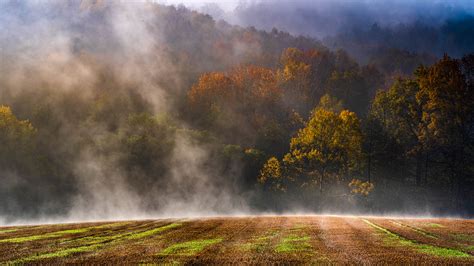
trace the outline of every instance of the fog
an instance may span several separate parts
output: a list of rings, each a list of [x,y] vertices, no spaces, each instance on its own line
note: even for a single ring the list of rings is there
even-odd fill
[[[448,53],[457,56],[461,56],[472,51],[474,44],[472,29],[473,22],[474,8],[471,1],[450,1],[446,0],[432,1],[427,0],[419,1],[397,0],[384,1],[370,0],[349,1],[341,0],[332,1],[322,0],[249,0],[247,1],[223,1],[223,5],[216,1],[190,1],[185,4],[190,7],[213,16],[217,19],[223,19],[232,23],[244,26],[250,26],[269,31],[275,28],[297,35],[309,36],[322,40],[325,45],[334,49],[344,49],[362,62],[367,62],[377,49],[395,48],[422,54],[426,53],[438,56]],[[369,48],[359,46],[369,46]]]
[[[270,30],[274,27],[295,34],[310,35],[314,37],[321,38],[356,29],[365,29],[376,23],[383,27],[394,26],[401,24],[423,23],[439,26],[446,20],[451,18],[472,15],[474,11],[471,1],[405,1],[401,0],[381,1],[371,0],[349,1],[334,1],[318,0],[314,1],[298,0],[293,1],[279,0],[264,0],[260,1],[240,1],[235,9],[228,14],[231,21],[240,24],[264,28]]]
[[[121,164],[123,155],[113,143],[104,147],[99,144],[111,137],[111,133],[100,122],[77,126],[74,112],[80,112],[81,106],[95,99],[100,91],[112,90],[111,94],[118,94],[130,88],[141,103],[138,108],[154,113],[174,112],[177,108],[172,97],[183,90],[182,78],[176,70],[176,61],[170,59],[166,47],[159,6],[143,2],[115,4],[99,1],[5,1],[0,4],[0,37],[1,55],[0,76],[0,104],[13,104],[15,113],[20,116],[38,108],[53,108],[51,115],[58,125],[57,130],[47,133],[49,138],[57,139],[56,144],[49,147],[56,157],[69,156],[63,163],[64,171],[57,177],[47,176],[23,176],[22,169],[13,168],[1,170],[0,221],[7,223],[22,221],[50,221],[122,219],[132,219],[150,217],[166,217],[241,212],[248,210],[245,200],[235,191],[231,178],[221,179],[210,169],[207,148],[191,142],[186,135],[177,133],[172,136],[173,146],[167,160],[166,173],[156,173],[156,178],[150,182],[127,176]],[[186,127],[182,121],[175,121],[179,127]],[[25,95],[29,95],[30,102],[24,102]],[[90,143],[82,143],[85,135]],[[118,120],[119,125],[125,121]]]
[[[277,66],[281,52],[286,46],[315,47],[325,50],[319,42],[310,38],[297,38],[281,32],[269,33],[274,27],[292,34],[316,37],[332,49],[347,48],[361,63],[372,55],[356,47],[346,47],[354,30],[370,30],[376,22],[383,30],[419,23],[437,28],[442,27],[448,19],[472,16],[474,8],[468,1],[418,1],[302,1],[120,1],[31,1],[0,1],[0,105],[8,105],[19,120],[28,120],[34,129],[35,145],[13,138],[15,145],[0,164],[0,224],[22,224],[106,220],[123,220],[180,217],[231,216],[259,214],[264,215],[360,214],[379,215],[419,215],[426,217],[437,214],[444,205],[432,206],[428,199],[413,193],[397,202],[384,201],[383,191],[375,196],[396,209],[366,211],[353,202],[347,204],[333,203],[331,198],[305,204],[314,196],[309,191],[300,195],[268,196],[255,180],[258,173],[247,174],[253,179],[244,180],[244,160],[241,155],[223,155],[222,145],[234,142],[219,143],[204,130],[194,128],[186,117],[186,94],[202,73],[225,70],[241,64],[260,62],[271,67]],[[451,47],[455,55],[469,51],[472,37],[467,36],[466,44]],[[438,47],[428,51],[438,56],[449,43],[440,41]],[[265,47],[262,35],[278,44],[271,48]],[[181,4],[212,16],[201,16],[184,8]],[[241,28],[248,26],[269,31],[263,32]],[[400,42],[399,49],[408,43],[406,39]],[[424,49],[424,44],[417,47],[414,52]],[[253,148],[250,144],[239,151]],[[276,206],[280,199],[284,204]]]

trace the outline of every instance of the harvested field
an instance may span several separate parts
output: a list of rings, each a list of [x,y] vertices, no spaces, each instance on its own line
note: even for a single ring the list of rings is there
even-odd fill
[[[50,225],[6,227],[0,227],[0,264],[116,263],[195,263],[218,264],[236,263],[241,264],[293,263],[356,263],[360,264],[401,263],[474,264],[474,221],[457,219],[406,219],[362,217],[316,216],[273,216],[263,217],[246,217],[158,220]]]

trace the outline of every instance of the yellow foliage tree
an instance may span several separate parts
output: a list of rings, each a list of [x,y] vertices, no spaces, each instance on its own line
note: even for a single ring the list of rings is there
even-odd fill
[[[361,151],[362,137],[359,120],[355,113],[345,110],[338,113],[321,108],[316,108],[305,128],[301,129],[298,133],[296,137],[292,138],[290,145],[290,153],[286,154],[283,160],[285,167],[291,175],[302,178],[303,185],[319,184],[319,188],[322,193],[324,182],[328,182],[331,177],[333,180],[342,178],[347,174],[356,169],[358,163],[362,155]]]
[[[15,117],[10,108],[10,107],[1,105],[0,108],[0,162],[1,166],[11,167],[22,161],[26,161],[28,156],[32,154],[31,151],[33,148],[33,137],[36,131],[28,120],[20,120]]]
[[[349,184],[349,188],[351,189],[351,193],[354,194],[359,194],[363,196],[368,196],[370,192],[374,189],[374,184],[368,181],[364,181],[357,179],[353,179]]]
[[[270,189],[278,191],[286,191],[286,187],[284,183],[283,182],[283,178],[281,165],[279,161],[276,157],[271,157],[264,165],[262,169],[258,178],[259,183],[263,184],[269,187]]]

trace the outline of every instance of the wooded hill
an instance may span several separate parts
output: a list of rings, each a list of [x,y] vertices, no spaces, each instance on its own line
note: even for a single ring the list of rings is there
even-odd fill
[[[361,65],[342,50],[332,51],[317,41],[275,30],[268,32],[234,26],[185,8],[152,4],[122,4],[73,2],[38,5],[9,0],[0,5],[5,14],[0,23],[8,29],[1,34],[0,43],[3,49],[0,71],[0,175],[0,202],[0,215],[10,219],[67,214],[81,202],[86,205],[106,201],[122,200],[144,211],[167,210],[177,202],[184,204],[197,202],[216,212],[224,212],[244,206],[251,210],[289,211],[299,209],[311,211],[410,212],[427,212],[441,214],[474,214],[473,196],[474,54],[457,59],[446,55],[431,65],[417,67],[413,74],[398,77],[393,73],[403,73],[398,64],[382,65]],[[405,60],[402,55],[393,60]]]

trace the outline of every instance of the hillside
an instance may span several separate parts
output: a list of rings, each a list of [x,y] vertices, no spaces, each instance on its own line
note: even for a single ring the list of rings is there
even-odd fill
[[[278,29],[263,31],[251,26],[244,28],[180,6],[170,6],[148,2],[84,1],[23,1],[9,0],[0,2],[0,42],[1,50],[0,80],[0,203],[0,223],[58,217],[69,220],[113,220],[130,217],[207,215],[225,215],[235,213],[293,212],[378,214],[395,213],[472,216],[474,212],[474,111],[474,55],[469,54],[459,58],[448,55],[423,61],[416,54],[396,49],[378,49],[374,64],[363,64],[344,50],[331,50],[312,38],[291,35]]]

